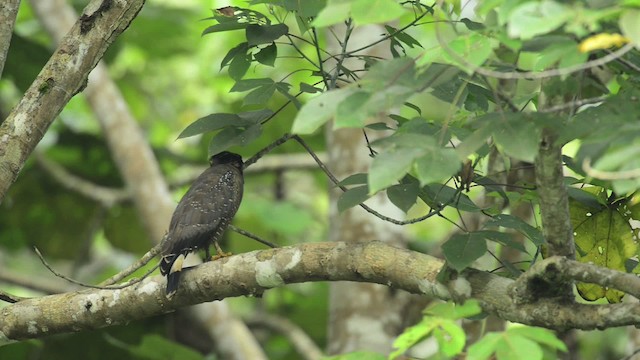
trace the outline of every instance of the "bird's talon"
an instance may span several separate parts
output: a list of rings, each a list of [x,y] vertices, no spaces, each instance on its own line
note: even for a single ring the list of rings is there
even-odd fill
[[[219,252],[219,253],[211,257],[211,261],[214,261],[223,258],[228,257],[234,255],[230,252]]]

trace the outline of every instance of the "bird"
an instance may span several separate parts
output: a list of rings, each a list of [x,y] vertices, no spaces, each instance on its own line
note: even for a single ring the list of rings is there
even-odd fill
[[[163,241],[160,266],[161,274],[167,276],[166,297],[171,298],[176,293],[185,258],[188,253],[204,249],[206,256],[206,261],[210,260],[209,246],[213,243],[217,252],[216,258],[228,256],[232,254],[223,252],[218,243],[221,237],[239,208],[242,199],[244,182],[243,171],[243,161],[241,156],[232,152],[224,151],[210,157],[209,161],[210,165],[194,182],[178,204],[172,216],[168,231]]]

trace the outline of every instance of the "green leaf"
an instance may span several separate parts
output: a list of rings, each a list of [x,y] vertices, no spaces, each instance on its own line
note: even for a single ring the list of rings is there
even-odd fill
[[[503,340],[502,334],[493,332],[492,333],[488,333],[470,346],[468,350],[468,360],[486,360],[491,358],[491,357],[496,351],[499,345]]]
[[[244,97],[243,101],[243,105],[262,105],[267,103],[271,98],[275,92],[277,87],[275,83],[263,86],[257,88],[250,92]]]
[[[248,79],[238,80],[230,90],[230,92],[242,92],[251,90],[259,87],[271,85],[275,83],[272,79],[268,78],[259,78],[255,79]]]
[[[391,21],[403,15],[407,11],[394,0],[353,0],[351,6],[351,15],[357,25],[362,25],[376,23],[382,23]]]
[[[350,185],[367,184],[367,179],[368,175],[365,173],[359,173],[351,175],[339,182],[339,185],[345,186]]]
[[[245,75],[249,68],[251,63],[251,56],[247,54],[242,54],[240,53],[231,60],[229,64],[229,68],[228,72],[230,77],[235,80],[239,80]]]
[[[463,304],[457,304],[450,301],[446,302],[438,303],[428,307],[423,313],[428,314],[435,316],[443,317],[447,319],[456,320],[467,318],[480,314],[482,310],[478,301],[474,299],[469,299]]]
[[[564,5],[554,1],[548,0],[543,1],[532,1],[526,2],[514,8],[510,15],[508,25],[508,32],[510,37],[525,39],[529,39],[539,35],[546,34],[556,29],[562,25],[573,16],[571,9]]]
[[[371,97],[371,93],[362,91],[357,91],[341,101],[337,107],[336,111],[335,124],[334,129],[344,128],[361,128],[369,116],[367,111],[363,107]]]
[[[483,65],[485,62],[493,52],[493,49],[498,43],[478,33],[471,33],[466,35],[461,36],[449,43],[450,49],[457,53],[458,57],[465,59],[465,63],[460,63],[457,59],[445,52],[443,55],[445,59],[454,64],[458,64],[462,66],[464,71],[470,74],[474,72],[476,67]],[[471,68],[466,63],[473,65]]]
[[[393,204],[399,208],[404,212],[407,213],[412,206],[416,203],[419,191],[420,190],[418,184],[414,182],[414,183],[399,184],[391,186],[386,190],[388,198]]]
[[[444,319],[438,323],[439,326],[433,329],[434,336],[439,346],[440,352],[447,356],[452,357],[462,352],[466,341],[466,336],[464,331],[459,325],[452,321],[447,319]]]
[[[208,152],[209,156],[211,156],[227,149],[232,146],[244,146],[246,145],[258,137],[262,131],[262,127],[258,124],[244,129],[233,127],[225,128],[213,137],[209,145]]]
[[[268,109],[261,109],[259,110],[243,112],[238,114],[239,117],[250,124],[257,124],[270,117],[275,113]]]
[[[534,124],[519,113],[515,113],[509,115],[502,119],[493,123],[493,136],[494,140],[502,149],[506,154],[520,160],[529,162],[533,162],[537,153],[541,136],[541,129]]]
[[[301,82],[299,86],[301,92],[313,94],[313,93],[322,92],[322,90],[311,85],[303,82]]]
[[[342,212],[350,208],[358,205],[364,202],[370,197],[367,184],[362,186],[352,188],[343,193],[339,198],[337,204],[339,212]]]
[[[521,336],[527,338],[536,342],[537,343],[546,345],[554,349],[560,350],[565,352],[569,351],[568,350],[565,343],[558,338],[553,331],[546,329],[537,327],[523,326],[517,326],[513,327],[510,327],[507,331],[510,335],[513,334]]]
[[[206,28],[202,33],[202,36],[213,33],[220,32],[230,31],[244,29],[249,25],[248,23],[230,22],[224,22]]]
[[[485,239],[491,241],[501,244],[501,245],[509,247],[525,253],[527,252],[522,243],[514,241],[511,234],[496,231],[482,230],[476,232]]]
[[[460,191],[444,185],[436,184],[431,184],[422,188],[419,196],[426,204],[433,208],[439,207],[443,205],[454,207],[461,211],[476,212],[481,210],[466,194],[464,194]]]
[[[496,354],[498,359],[512,359],[535,360],[543,360],[543,352],[541,348],[537,343],[519,335],[512,335],[506,334],[496,347]]]
[[[441,148],[434,144],[429,149],[427,154],[420,157],[415,161],[416,169],[416,173],[421,185],[423,186],[430,183],[439,182],[446,180],[456,174],[461,169],[461,163],[454,149],[450,148]]]
[[[478,149],[487,144],[487,141],[493,130],[490,124],[482,127],[475,131],[470,135],[464,138],[460,144],[456,148],[456,153],[458,154],[459,158],[464,159],[468,158],[471,154],[475,153]]]
[[[317,17],[312,21],[312,26],[319,28],[330,26],[341,22],[349,18],[351,8],[351,4],[347,2],[343,3],[331,2],[319,12]]]
[[[578,261],[589,263],[599,266],[624,272],[626,260],[637,254],[638,244],[628,220],[622,215],[619,208],[606,207],[598,211],[575,201],[569,201],[571,222],[574,228],[574,238],[576,246],[576,257]],[[580,294],[584,299],[592,301],[605,297],[612,303],[620,301],[624,293],[611,288],[606,288],[593,284],[578,283],[577,287]],[[593,191],[598,191],[598,187],[589,188]]]
[[[422,321],[415,325],[408,328],[394,340],[393,345],[394,351],[389,355],[389,359],[394,359],[401,355],[414,345],[430,334],[438,324],[432,317],[425,317]]]
[[[295,134],[311,134],[333,117],[338,104],[345,98],[349,96],[354,90],[351,88],[343,88],[326,92],[312,99],[301,108],[293,122],[292,131]]]
[[[373,161],[369,173],[368,182],[371,195],[393,184],[403,177],[410,169],[415,159],[425,153],[424,150],[419,148],[402,148],[398,149],[392,148],[376,156]]]
[[[448,264],[456,270],[461,271],[468,267],[476,260],[485,254],[487,250],[486,242],[482,235],[475,232],[464,234],[455,234],[447,241],[442,246],[443,252]]]
[[[540,230],[532,226],[521,219],[515,216],[507,214],[498,214],[484,224],[483,228],[494,227],[501,227],[513,229],[518,231],[524,235],[531,240],[534,245],[540,246],[544,243],[544,239]]]
[[[184,138],[204,133],[221,129],[227,127],[242,127],[252,124],[235,114],[223,113],[214,113],[201,118],[200,118],[188,126],[179,134],[178,139]]]
[[[275,43],[273,43],[263,48],[258,52],[253,57],[260,63],[267,66],[274,66],[277,55],[277,47]]]
[[[223,59],[220,66],[221,69],[228,65],[234,58],[238,56],[242,56],[246,57],[246,56],[248,49],[248,43],[244,42],[243,42],[228,51],[228,52]]]
[[[250,24],[246,28],[246,36],[249,46],[253,46],[263,44],[267,44],[272,43],[279,38],[284,35],[288,33],[288,28],[285,24],[265,25]]]
[[[630,39],[631,43],[633,43],[636,48],[640,48],[640,22],[637,20],[640,19],[640,10],[636,9],[624,9],[620,17],[619,22],[620,29],[621,29],[624,36]]]

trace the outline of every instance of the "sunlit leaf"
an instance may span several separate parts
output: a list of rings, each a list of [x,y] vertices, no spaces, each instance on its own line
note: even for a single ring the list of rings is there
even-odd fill
[[[350,95],[354,90],[351,88],[345,88],[328,91],[308,101],[297,114],[292,127],[292,132],[298,134],[309,134],[314,132],[332,118],[338,105],[342,100]]]
[[[396,149],[394,148],[377,155],[372,162],[368,179],[369,189],[372,194],[394,184],[408,172],[416,158],[424,154],[424,150],[419,148],[406,148]]]
[[[394,0],[353,0],[351,7],[351,15],[355,22],[359,25],[388,22],[397,18],[404,14],[407,11]]]
[[[537,35],[549,33],[564,24],[572,16],[572,12],[567,6],[550,0],[544,1],[534,1],[526,2],[518,6],[511,12],[508,24],[508,28],[509,36],[524,39],[530,39]]]

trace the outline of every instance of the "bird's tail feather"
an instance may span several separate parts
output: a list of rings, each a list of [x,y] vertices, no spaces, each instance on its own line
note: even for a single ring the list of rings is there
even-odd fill
[[[171,254],[173,255],[164,256],[161,263],[160,268],[162,274],[167,276],[166,298],[171,298],[177,292],[180,276],[182,272],[183,263],[186,256],[183,254]]]

